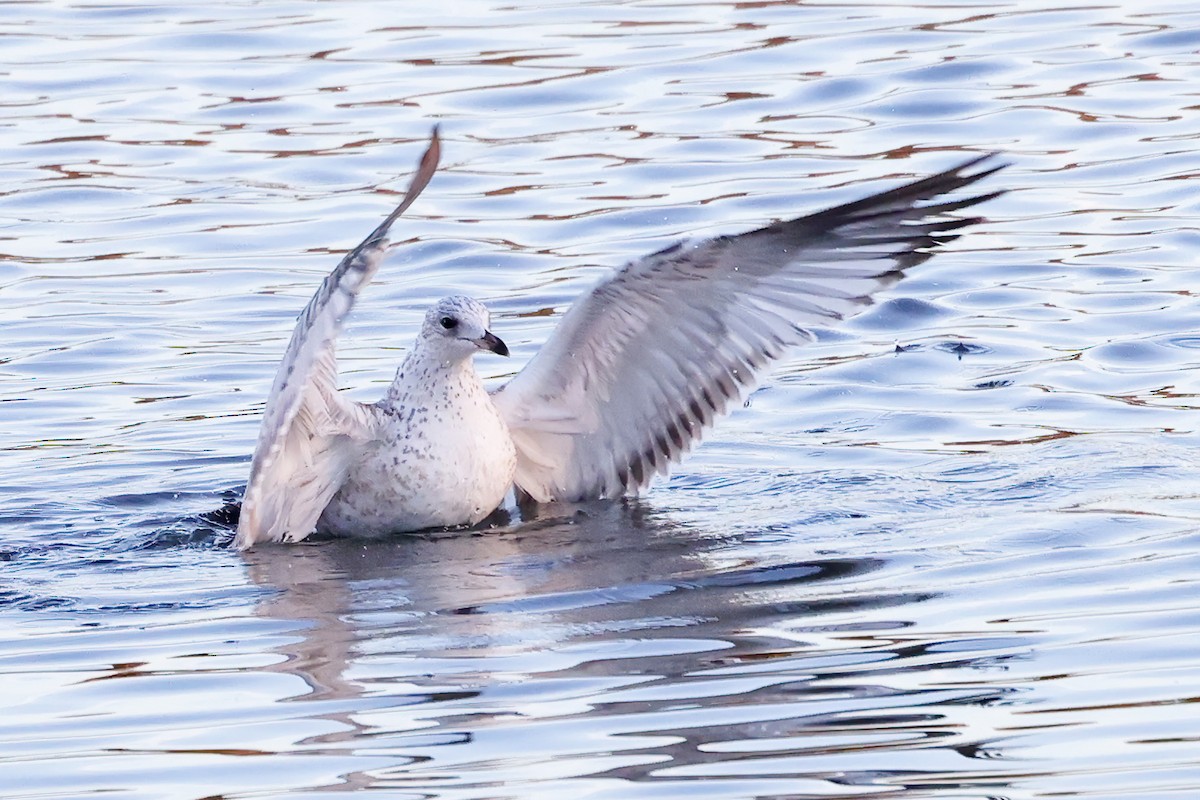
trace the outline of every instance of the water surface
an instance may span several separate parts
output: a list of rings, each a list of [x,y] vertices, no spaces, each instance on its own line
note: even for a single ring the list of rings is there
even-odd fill
[[[311,798],[371,789],[393,798],[1137,798],[1194,798],[1200,774],[1197,434],[1200,346],[1194,271],[1198,232],[1200,13],[1180,2],[1073,5],[596,2],[444,5],[220,1],[204,4],[17,2],[0,13],[0,451],[0,796],[7,798]],[[548,336],[559,314],[606,269],[686,235],[728,233],[841,202],[994,150],[1013,165],[988,183],[1010,193],[980,209],[988,218],[885,294],[877,305],[793,355],[679,470],[638,501],[559,508],[493,531],[430,533],[375,542],[325,541],[233,553],[228,529],[202,515],[240,496],[264,398],[297,313],[327,270],[391,208],[434,122],[445,135],[443,169],[396,233],[397,244],[340,343],[344,385],[360,400],[380,395],[431,300],[465,289],[487,301],[515,358],[478,360],[489,381],[511,376]]]

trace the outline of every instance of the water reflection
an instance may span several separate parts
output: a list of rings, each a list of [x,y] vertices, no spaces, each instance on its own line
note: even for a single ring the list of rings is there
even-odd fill
[[[504,785],[494,796],[524,796],[522,786],[547,791],[558,779],[588,777],[600,786],[663,782],[681,789],[698,781],[765,786],[798,781],[815,793],[873,793],[915,777],[942,785],[977,786],[974,759],[1001,746],[979,732],[994,732],[1015,687],[983,680],[1026,652],[1031,640],[980,629],[930,635],[913,630],[919,606],[940,596],[936,590],[914,588],[888,559],[870,556],[773,562],[729,536],[711,536],[632,502],[585,504],[502,531],[406,536],[384,541],[327,541],[304,546],[259,548],[244,555],[255,584],[273,591],[258,607],[259,616],[298,623],[298,639],[276,649],[285,659],[270,669],[301,677],[311,691],[298,701],[356,700],[351,709],[329,714],[321,702],[315,716],[340,723],[340,732],[320,735],[320,743],[378,759],[381,767],[354,773],[353,785],[440,792],[442,797]],[[863,771],[861,753],[871,751],[876,768]]]
[[[244,555],[254,583],[281,591],[259,607],[263,616],[312,623],[304,649],[288,655],[291,661],[319,666],[323,674],[310,676],[315,692],[330,691],[342,678],[356,643],[377,656],[384,641],[405,644],[398,653],[417,643],[428,653],[450,656],[561,644],[571,640],[579,624],[587,637],[599,633],[586,622],[591,609],[682,591],[672,582],[703,568],[703,548],[697,548],[690,534],[650,514],[637,502],[587,504],[560,508],[555,516],[523,522],[506,531],[429,533],[376,541],[330,540],[297,548],[267,548]],[[650,627],[666,625],[665,620],[654,620]],[[686,612],[678,624],[688,625]]]

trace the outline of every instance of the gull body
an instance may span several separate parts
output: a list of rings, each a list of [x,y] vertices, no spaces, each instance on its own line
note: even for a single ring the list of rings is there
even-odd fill
[[[489,312],[479,301],[459,296],[443,299],[429,311],[415,345],[398,370],[386,396],[372,407],[374,431],[372,437],[346,445],[352,449],[345,478],[317,522],[317,528],[334,534],[375,536],[395,532],[479,522],[499,506],[512,483],[516,462],[515,449],[507,427],[475,371],[472,355],[483,350],[507,354],[506,345],[487,330]]]
[[[489,394],[474,370],[473,357],[485,351],[508,356],[507,346],[490,330],[490,314],[480,301],[461,296],[447,297],[431,308],[384,398],[370,405],[349,401],[337,391],[336,338],[359,292],[370,280],[382,259],[391,225],[419,195],[436,170],[440,146],[436,130],[402,203],[331,272],[301,314],[268,399],[238,525],[236,545],[243,549],[268,541],[300,541],[314,531],[369,536],[478,522],[500,506],[509,492],[534,502],[611,498],[639,492],[696,444],[708,427],[752,390],[759,375],[791,348],[812,338],[805,325],[830,324],[870,304],[872,295],[930,256],[929,249],[958,235],[952,232],[980,220],[950,216],[1000,192],[947,200],[942,196],[980,180],[1001,167],[968,172],[989,156],[978,157],[942,173],[851,203],[735,236],[681,243],[631,262],[597,285],[564,315],[551,339],[508,384]]]

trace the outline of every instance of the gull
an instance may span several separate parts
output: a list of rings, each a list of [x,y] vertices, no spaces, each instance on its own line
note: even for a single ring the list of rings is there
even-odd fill
[[[336,340],[346,317],[383,260],[391,227],[424,189],[436,171],[441,143],[436,127],[404,199],[326,278],[299,317],[267,400],[234,542],[242,550],[264,542],[303,540],[315,531],[347,536],[370,536],[479,523],[513,496],[519,503],[605,499],[638,493],[682,458],[716,420],[742,401],[767,367],[813,336],[808,327],[835,323],[869,305],[876,294],[979,218],[951,215],[1003,192],[947,199],[944,195],[971,185],[1005,166],[978,166],[993,155],[978,156],[940,173],[859,200],[737,235],[680,242],[629,263],[599,282],[564,314],[551,337],[521,371],[498,390],[485,390],[472,359],[484,351],[507,357],[509,348],[490,329],[490,312],[480,301],[464,296],[446,297],[428,310],[416,339],[382,400],[370,405],[349,400],[337,388]]]

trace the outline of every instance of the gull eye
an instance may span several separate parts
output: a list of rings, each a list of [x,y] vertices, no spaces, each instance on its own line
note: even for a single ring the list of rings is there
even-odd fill
[[[440,319],[440,323],[443,328],[449,330],[454,328],[458,325],[458,321],[453,318],[448,316],[445,316]]]

